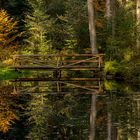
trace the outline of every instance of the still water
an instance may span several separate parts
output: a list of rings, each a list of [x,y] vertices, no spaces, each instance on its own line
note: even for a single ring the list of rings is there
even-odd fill
[[[0,140],[67,140],[140,140],[140,94],[138,85],[136,89],[128,86],[120,85],[114,88],[110,89],[105,89],[101,83],[99,89],[97,86],[89,87],[91,90],[84,88],[79,87],[73,88],[72,84],[66,85],[63,83],[54,82],[50,84],[49,82],[20,82],[16,83],[7,81],[1,81],[0,84],[1,93],[0,96]]]

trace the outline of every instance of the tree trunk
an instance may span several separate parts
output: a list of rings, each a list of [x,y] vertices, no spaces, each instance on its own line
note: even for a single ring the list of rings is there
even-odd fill
[[[112,117],[110,112],[108,112],[108,125],[107,123],[108,131],[108,135],[107,140],[111,140],[111,130],[112,126],[111,117]]]
[[[112,39],[115,39],[115,28],[116,24],[115,21],[116,11],[115,9],[116,5],[115,7],[116,1],[117,0],[112,0]]]
[[[95,16],[93,0],[87,0],[88,13],[89,25],[90,42],[91,46],[91,50],[93,54],[97,54],[98,52],[96,44],[96,35],[95,20]],[[94,140],[95,138],[95,128],[96,112],[96,94],[93,94],[91,98],[91,105],[90,120],[90,129],[89,140]]]
[[[111,1],[110,0],[106,0],[106,15],[107,23],[107,27],[108,29],[110,25],[111,15]]]
[[[89,140],[95,140],[95,130],[96,116],[96,94],[93,94],[91,97],[91,105],[90,118],[90,129]]]
[[[89,26],[90,40],[92,53],[94,54],[98,53],[96,43],[96,36],[95,21],[95,17],[94,13],[95,15],[93,0],[87,0],[88,12]]]
[[[136,7],[136,13],[137,23],[139,26],[140,22],[140,0],[137,0]]]
[[[137,21],[137,26],[140,26],[140,0],[137,0],[136,3],[136,21],[137,19],[136,23]],[[137,38],[137,45],[136,43],[137,49],[139,49],[140,43],[140,41],[138,37]]]
[[[117,140],[118,138],[118,130],[117,126],[113,125],[115,126],[112,126],[112,140]]]
[[[137,138],[138,136],[137,140],[140,140],[140,130],[138,128],[138,135]]]

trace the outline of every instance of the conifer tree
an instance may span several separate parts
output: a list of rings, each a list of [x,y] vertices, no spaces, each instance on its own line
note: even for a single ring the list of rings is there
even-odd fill
[[[42,0],[29,0],[28,3],[30,7],[30,9],[27,14],[26,19],[26,25],[28,34],[27,35],[27,39],[24,41],[28,44],[25,45],[28,46],[24,48],[25,50],[31,53],[40,53],[38,52],[44,53],[48,53],[48,50],[50,50],[49,41],[46,40],[46,34],[48,29],[50,28],[51,24],[50,20],[48,20],[48,16],[45,13],[45,8],[44,1]]]
[[[65,15],[65,30],[67,33],[67,35],[65,39],[65,46],[67,50],[74,51],[71,53],[83,53],[88,52],[89,54],[89,50],[92,50],[89,47],[89,35],[88,28],[87,11],[87,5],[85,0],[76,0],[70,1],[72,0],[67,0],[65,3],[66,11],[64,17]]]

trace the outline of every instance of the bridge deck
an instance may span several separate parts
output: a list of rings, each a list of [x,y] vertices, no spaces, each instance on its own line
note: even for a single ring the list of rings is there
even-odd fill
[[[24,82],[29,81],[101,81],[101,78],[57,78],[59,79],[53,78],[21,78],[19,79],[13,80],[17,82],[20,81]]]
[[[20,70],[18,69],[24,70],[22,69],[29,70],[27,69],[32,70],[100,70],[104,68],[102,67],[98,68],[100,67],[85,66],[72,66],[58,67],[52,67],[45,65],[47,66],[12,66],[9,68],[14,69]]]

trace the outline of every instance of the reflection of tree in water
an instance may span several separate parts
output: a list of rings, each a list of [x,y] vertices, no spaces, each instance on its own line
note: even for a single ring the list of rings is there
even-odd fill
[[[8,132],[4,137],[6,140],[10,140],[11,138],[20,139],[48,139],[79,139],[84,140],[88,137],[89,121],[89,117],[90,99],[91,95],[84,94],[79,92],[72,92],[65,93],[53,92],[54,87],[52,87],[46,83],[38,83],[34,88],[34,84],[26,82],[21,83],[15,83],[15,90],[13,93],[14,87],[11,85],[1,87],[1,90],[3,90],[3,95],[5,92],[5,99],[9,104],[9,108],[16,114],[20,117],[19,121],[15,120],[15,124],[11,126]],[[3,137],[0,133],[0,138],[3,138]],[[28,92],[28,88],[32,93]],[[17,134],[20,133],[20,137],[19,134]]]
[[[80,95],[67,94],[63,95],[57,95],[53,98],[51,99],[55,100],[51,103],[53,104],[54,113],[52,116],[51,121],[52,123],[50,127],[51,133],[48,134],[49,138],[62,139],[66,140],[71,139],[80,140],[78,139],[84,140],[89,137],[88,136],[89,120],[88,113],[90,106],[89,107],[90,96],[84,95]]]
[[[2,82],[0,88],[1,91],[0,98],[0,131],[3,131],[1,132],[6,133],[9,129],[14,121],[19,119],[18,118],[18,117],[16,113],[16,102],[15,102],[18,97],[19,96],[13,95],[11,94],[13,90],[12,86],[8,85],[2,86]]]
[[[13,139],[14,140],[18,139],[22,140],[26,134],[27,129],[23,129],[25,128],[26,120],[24,113],[26,112],[24,112],[27,102],[28,99],[29,101],[29,97],[27,95],[23,95],[17,94],[15,89],[12,83],[11,83],[7,81],[3,82],[1,80],[0,85],[0,91],[1,89],[0,98],[0,139],[9,140]]]
[[[124,118],[122,114],[121,119],[122,128],[126,128],[121,130],[125,130],[124,131],[124,132],[122,131],[122,135],[124,134],[125,136],[129,138],[130,135],[130,138],[137,139],[138,139],[137,136],[137,134],[139,130],[138,130],[140,127],[140,117],[138,116],[139,112],[138,113],[139,109],[138,111],[137,106],[138,108],[137,103],[135,100],[135,98],[139,99],[139,95],[135,95],[135,92],[133,92],[132,95],[128,96],[128,98],[126,97],[127,98],[122,101],[122,104],[125,103],[126,107],[124,111],[124,115],[125,113]],[[122,119],[123,118],[127,121],[122,121]],[[123,109],[120,104],[120,109],[121,107],[123,112]]]
[[[109,95],[107,91],[106,96],[99,96],[97,99],[96,106],[97,110],[96,121],[96,133],[95,140],[101,140],[105,139],[112,140],[125,140],[127,139],[134,140],[138,139],[140,124],[140,118],[138,115],[138,111],[136,99],[138,100],[139,96],[138,93],[136,96],[134,92],[132,94],[124,92],[119,90],[120,91],[110,91]]]
[[[85,140],[88,136],[88,124],[89,124],[88,120],[89,120],[88,116],[89,102],[90,96],[84,95],[74,95],[69,93],[65,94],[47,95],[47,91],[45,94],[40,94],[32,95],[31,94],[32,98],[31,102],[29,102],[27,113],[25,113],[29,115],[28,118],[29,122],[28,127],[29,125],[29,130],[28,139],[53,139],[60,140],[64,139],[65,140],[71,139],[80,140],[78,139]]]
[[[96,121],[96,130],[95,134],[96,134],[95,140],[97,139],[98,140],[102,140],[107,138],[107,106],[106,101],[104,97],[98,97],[97,99],[96,106],[97,110]]]
[[[47,139],[47,135],[48,131],[47,129],[48,125],[48,119],[52,116],[50,116],[52,113],[52,108],[50,104],[50,102],[47,97],[47,95],[38,93],[36,94],[34,94],[30,95],[31,100],[27,103],[27,107],[25,111],[25,113],[27,117],[28,123],[26,124],[28,127],[28,135],[26,136],[25,137],[31,140],[32,140],[39,139],[37,140],[43,139]]]
[[[81,94],[74,92],[75,93],[70,92],[66,94],[58,93],[52,91],[52,94],[50,93],[52,89],[50,85],[46,86],[41,83],[42,89],[40,86],[37,90],[41,92],[22,95],[27,92],[25,92],[22,94],[12,94],[14,89],[12,85],[5,84],[1,84],[0,88],[2,92],[0,98],[0,128],[2,132],[8,132],[5,134],[0,133],[0,138],[3,138],[2,134],[6,140],[14,139],[25,139],[25,137],[32,140],[35,139],[50,139],[63,140],[61,139],[80,140],[78,139],[84,140],[88,138],[89,132],[89,123],[90,101],[91,95],[87,94]],[[125,140],[129,138],[133,140],[137,139],[139,124],[140,124],[137,107],[137,102],[138,96],[133,94],[128,94],[125,92],[115,91],[111,91],[109,94],[97,96],[96,109],[97,107],[96,130],[96,136],[95,140],[102,140],[107,138],[109,134],[107,130],[108,128],[108,113],[110,113],[111,125],[110,124],[111,132],[111,138],[114,140],[118,139],[121,140]],[[27,86],[24,82],[24,88],[30,86],[29,83]],[[46,90],[49,90],[48,94]],[[20,138],[22,134],[23,138]],[[41,93],[45,90],[46,92]],[[19,86],[21,87],[21,83]],[[19,137],[19,133],[21,134]]]
[[[110,136],[114,139],[118,139],[117,138],[121,140],[126,139],[137,139],[137,132],[139,119],[137,117],[136,103],[135,102],[133,99],[133,95],[131,94],[132,95],[119,91],[115,91],[117,92],[111,93],[113,95],[109,96],[108,102],[109,100],[109,106],[108,110],[111,114],[112,125],[111,129],[112,128],[111,132],[112,136]]]

